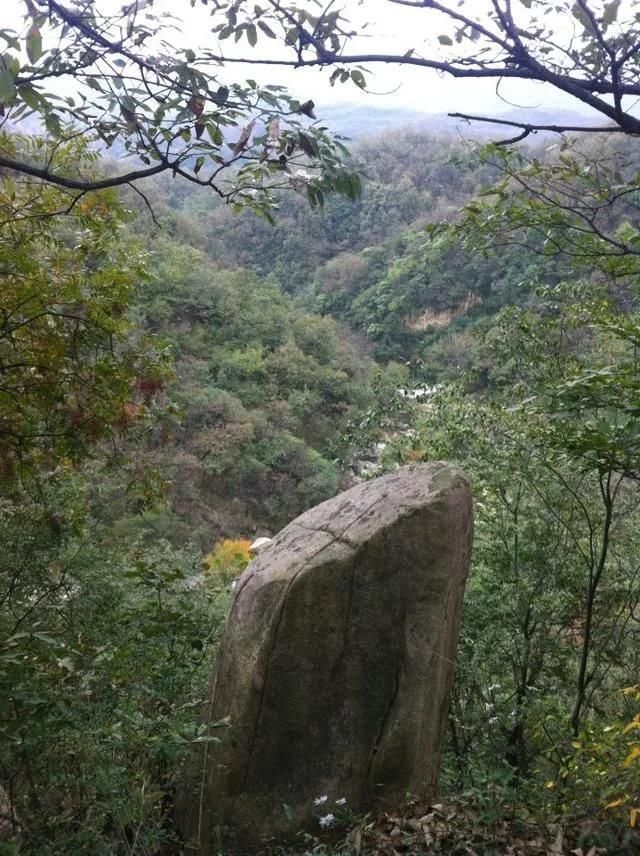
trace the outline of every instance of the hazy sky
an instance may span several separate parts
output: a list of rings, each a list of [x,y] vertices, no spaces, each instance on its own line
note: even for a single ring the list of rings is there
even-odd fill
[[[329,86],[330,71],[317,69],[264,68],[260,66],[238,66],[236,72],[263,82],[274,82],[286,84],[301,101],[311,97],[319,105],[352,102],[386,106],[401,106],[429,113],[453,111],[470,112],[503,112],[515,106],[583,109],[577,102],[549,87],[523,81],[502,81],[497,89],[497,82],[486,80],[457,80],[430,70],[412,67],[379,64],[370,66],[369,89],[376,94],[365,95],[352,84]],[[447,31],[444,18],[424,10],[393,5],[385,0],[345,0],[341,5],[348,17],[362,34],[350,44],[350,52],[392,52],[401,55],[411,48],[430,56],[438,56],[441,49],[437,41],[437,35]],[[207,30],[208,12],[200,6],[192,11],[187,9],[188,0],[165,0],[176,14],[182,17],[186,34],[190,40],[204,42],[203,33]],[[274,43],[264,37],[255,49],[257,56],[274,56]],[[469,0],[468,9],[478,11],[486,6],[486,0]],[[220,44],[222,53],[234,50],[231,39]],[[243,39],[241,53],[247,56],[249,49]],[[366,21],[368,25],[364,30],[357,26]],[[520,13],[527,14],[524,5]]]
[[[404,107],[430,113],[456,111],[477,113],[506,111],[517,105],[529,109],[537,107],[583,109],[578,103],[550,87],[519,81],[502,81],[496,89],[496,80],[456,80],[429,70],[378,64],[371,66],[370,88],[374,94],[366,95],[351,84],[329,87],[330,71],[315,69],[266,68],[262,66],[238,65],[221,72],[221,79],[227,81],[251,77],[263,83],[285,84],[300,101],[312,98],[320,107],[338,103],[352,103]],[[430,56],[438,56],[437,34],[445,32],[440,16],[424,11],[393,5],[383,0],[345,0],[342,5],[356,25],[366,20],[371,24],[353,43],[350,50],[403,53],[411,47]],[[233,50],[233,39],[218,44],[210,32],[209,9],[198,5],[192,9],[188,0],[156,0],[154,7],[166,9],[182,21],[184,36],[175,39],[186,46],[197,44],[222,52]],[[24,11],[23,0],[0,0],[0,26],[21,29]],[[277,43],[263,37],[254,50],[256,56],[271,56]],[[98,0],[97,6],[119,10],[124,0]],[[486,7],[486,0],[468,0],[468,10],[480,10]],[[246,56],[251,50],[244,39],[239,47]],[[572,27],[576,23],[570,20],[560,26]],[[524,4],[518,13],[526,15]]]

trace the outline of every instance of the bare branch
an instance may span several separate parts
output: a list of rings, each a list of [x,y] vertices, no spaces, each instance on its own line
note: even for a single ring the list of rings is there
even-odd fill
[[[136,170],[122,175],[108,178],[91,180],[75,179],[54,173],[48,168],[38,167],[28,163],[5,157],[0,154],[0,167],[5,169],[39,178],[48,183],[70,189],[85,191],[99,190],[122,185],[128,185],[135,181],[152,176],[171,168],[171,164],[163,162],[147,169]]]
[[[624,129],[617,125],[597,126],[578,125],[540,124],[515,121],[477,115],[460,113],[455,112],[447,114],[450,118],[457,118],[470,121],[489,123],[504,126],[518,128],[524,130],[528,133],[535,133],[539,131],[548,132],[552,132],[560,134],[567,132],[584,133],[625,133]]]

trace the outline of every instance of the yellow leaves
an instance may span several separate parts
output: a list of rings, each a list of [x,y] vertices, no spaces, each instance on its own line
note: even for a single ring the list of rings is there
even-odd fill
[[[553,790],[557,787],[557,783],[552,780],[550,780],[545,783],[545,788],[549,790]]]
[[[7,429],[0,438],[0,458],[20,460],[22,469],[30,474],[43,464],[43,450],[47,457],[46,467],[69,469],[85,454],[89,444],[139,421],[146,413],[131,393],[137,376],[163,372],[154,349],[146,344],[120,348],[132,324],[126,312],[133,289],[144,276],[144,248],[123,230],[128,218],[114,191],[88,194],[76,200],[60,189],[21,185],[4,178],[0,182],[0,220],[3,224],[0,248],[0,268],[7,271],[0,295],[0,363],[11,366],[11,377],[4,376],[4,386],[10,385],[9,394],[0,403],[0,419]],[[81,139],[57,148],[52,167],[64,174],[91,169],[95,159]],[[25,155],[39,163],[45,155],[38,138],[23,140]],[[13,140],[0,133],[0,152],[18,157]],[[69,210],[61,220],[49,214]]]
[[[636,790],[636,779],[633,772],[629,781],[628,790],[626,794],[611,801],[604,806],[605,810],[611,810],[620,809],[624,811],[629,811],[629,825],[633,830],[640,825],[640,809],[637,805],[637,801],[632,795]],[[627,752],[626,756],[620,764],[620,769],[628,769],[640,760],[640,743],[632,740],[622,747]],[[636,729],[640,729],[640,712],[633,717],[633,718],[619,733],[621,737],[634,732],[633,736],[637,737]],[[623,694],[640,702],[640,686],[636,685],[622,690]],[[624,788],[628,775],[621,777],[620,784]],[[630,803],[636,802],[635,806]]]
[[[424,450],[420,448],[410,448],[405,450],[403,457],[404,458],[403,462],[409,463],[420,462],[424,460]]]
[[[622,763],[622,767],[628,767],[635,761],[640,758],[640,745],[636,745],[638,746],[633,747]]]
[[[212,571],[220,575],[223,581],[227,582],[236,577],[242,572],[251,559],[250,547],[251,543],[248,539],[225,539],[217,544],[213,551],[206,556],[203,565],[203,570]]]
[[[213,554],[215,561],[227,561],[232,558],[246,561],[250,561],[250,541],[247,539],[225,539],[217,545]]]
[[[612,810],[620,808],[629,810],[629,826],[634,829],[640,825],[640,808],[636,807],[630,807],[628,804],[628,799],[624,797],[620,797],[604,806],[605,810]]]
[[[629,743],[630,750],[621,765],[625,768],[629,767],[640,758],[640,744],[636,743]],[[622,734],[625,735],[637,729],[640,729],[640,714],[636,714],[632,720],[622,729]],[[638,686],[627,688],[624,692],[628,695],[633,695],[637,700],[638,696]],[[638,818],[634,818],[634,826],[637,819]]]

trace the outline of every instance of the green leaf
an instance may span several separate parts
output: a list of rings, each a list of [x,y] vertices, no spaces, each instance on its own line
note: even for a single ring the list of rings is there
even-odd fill
[[[223,105],[227,100],[229,96],[229,88],[223,85],[218,88],[218,89],[214,97],[215,102],[219,105]]]
[[[29,59],[32,64],[35,64],[42,55],[42,38],[41,33],[36,23],[34,22],[29,29],[26,38],[26,51]]]
[[[223,141],[223,136],[218,126],[210,123],[206,125],[209,137],[214,145],[218,146],[222,145]]]
[[[14,98],[16,93],[16,89],[13,75],[7,70],[2,70],[0,73],[0,102],[4,104],[10,103]]]
[[[304,152],[306,154],[310,157],[315,157],[316,153],[316,147],[312,139],[301,131],[298,134],[299,145]]]
[[[594,34],[593,26],[590,18],[577,2],[573,4],[571,11],[574,17],[578,20],[585,30],[589,31]]]
[[[252,24],[247,27],[247,38],[250,44],[253,48],[257,43],[257,31],[255,26]]]
[[[198,174],[205,162],[205,157],[203,156],[199,156],[196,161],[194,168],[194,171],[195,175],[199,175]]]
[[[309,100],[297,106],[297,111],[310,118],[315,119],[314,109],[315,105],[312,100]],[[292,109],[294,109],[293,104],[292,105]]]
[[[50,645],[58,645],[59,641],[46,632],[41,631],[37,631],[32,634],[33,637]]]
[[[21,46],[19,40],[13,35],[11,31],[5,30],[0,30],[0,36],[7,44],[11,48],[19,52]]]
[[[263,32],[270,38],[275,39],[276,35],[270,27],[266,23],[262,21],[258,21],[258,25]]]
[[[612,0],[612,2],[606,3],[604,6],[602,20],[605,26],[609,26],[617,20],[618,13],[620,4],[620,0]]]
[[[40,109],[40,97],[30,84],[25,84],[18,88],[18,95],[27,106],[34,110]]]
[[[440,44],[449,46],[453,45],[453,41],[452,40],[449,36],[445,35],[438,35],[438,40]]]
[[[351,72],[351,78],[356,85],[360,88],[364,90],[366,87],[366,81],[364,76],[362,72],[357,69]]]

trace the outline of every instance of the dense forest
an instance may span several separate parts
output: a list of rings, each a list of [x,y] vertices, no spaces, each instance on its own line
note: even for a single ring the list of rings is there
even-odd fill
[[[335,810],[334,826],[301,842],[303,853],[634,854],[640,846],[640,590],[638,209],[640,164],[635,137],[617,133],[536,137],[508,147],[438,129],[404,127],[339,146],[349,170],[339,173],[323,131],[296,130],[299,155],[325,158],[334,186],[301,180],[269,191],[269,208],[181,180],[176,167],[110,188],[119,166],[110,148],[82,134],[59,139],[55,123],[33,129],[26,110],[0,129],[0,154],[11,163],[40,164],[104,187],[80,191],[1,165],[0,169],[0,854],[166,854],[183,852],[172,809],[182,765],[194,743],[209,740],[198,716],[237,578],[249,562],[251,541],[273,535],[302,512],[360,481],[412,462],[446,460],[460,465],[474,484],[476,529],[441,776],[441,803],[419,818],[410,802],[382,818]],[[31,29],[27,48],[34,65],[40,57]],[[0,70],[0,102],[8,104],[7,81]]]
[[[21,218],[3,228],[3,266],[24,272],[4,296],[4,366],[21,356],[3,412],[3,678],[13,690],[3,713],[2,771],[37,852],[117,852],[135,835],[144,853],[172,839],[167,804],[178,758],[195,735],[196,710],[230,596],[229,584],[246,563],[248,543],[257,535],[271,535],[296,515],[363,476],[404,462],[445,458],[460,462],[472,476],[478,502],[475,560],[468,590],[444,776],[448,793],[461,794],[481,820],[511,810],[525,824],[601,814],[604,803],[625,802],[624,775],[636,775],[617,724],[633,717],[635,700],[625,689],[638,673],[636,482],[602,466],[597,434],[569,420],[574,390],[596,395],[612,373],[633,383],[636,298],[632,282],[585,266],[580,281],[570,260],[511,245],[496,258],[482,249],[478,233],[461,248],[460,218],[477,216],[474,198],[501,175],[493,152],[406,130],[403,135],[363,142],[353,150],[366,178],[359,202],[329,201],[322,212],[293,197],[275,227],[159,178],[146,189],[158,226],[135,197],[105,193],[60,221]],[[603,441],[624,455],[627,427],[619,404],[598,411]],[[24,276],[38,289],[27,311],[29,337],[18,337],[14,320]],[[4,177],[5,212],[30,201]],[[602,838],[616,834],[614,810]],[[59,205],[55,190],[37,205]]]

